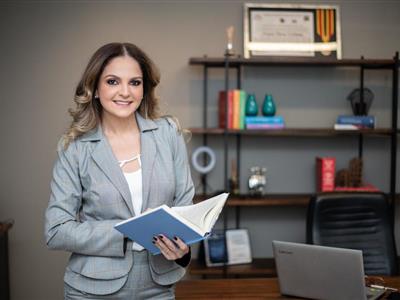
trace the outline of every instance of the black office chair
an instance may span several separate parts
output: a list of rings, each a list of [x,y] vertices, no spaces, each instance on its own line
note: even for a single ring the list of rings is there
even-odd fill
[[[384,194],[380,193],[331,193],[327,194],[320,194],[313,196],[308,207],[307,224],[307,243],[328,246],[363,250],[364,270],[366,275],[393,275],[397,274],[397,257],[392,225],[391,226],[390,212],[388,202]]]

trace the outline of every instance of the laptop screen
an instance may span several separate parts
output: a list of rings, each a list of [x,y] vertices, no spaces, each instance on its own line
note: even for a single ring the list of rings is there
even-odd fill
[[[328,247],[313,245],[293,243],[277,241],[273,241],[273,248],[277,271],[281,294],[295,296],[313,299],[344,299],[342,300],[366,299],[362,252],[358,250]]]

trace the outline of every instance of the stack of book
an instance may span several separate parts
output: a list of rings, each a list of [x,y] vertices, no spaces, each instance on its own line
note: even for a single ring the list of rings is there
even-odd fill
[[[246,130],[247,129],[281,129],[285,127],[285,125],[284,120],[282,116],[273,116],[269,117],[263,116],[256,116],[252,117],[245,117]]]
[[[366,115],[365,116],[345,115],[339,115],[335,124],[334,125],[334,129],[337,130],[348,130],[369,129],[374,129],[376,125],[376,121],[374,116],[370,116]]]
[[[245,111],[246,99],[247,95],[244,90],[233,89],[228,91],[228,98],[225,91],[219,91],[218,110],[218,124],[219,128],[225,128],[226,119],[228,123],[226,128],[231,129],[245,129],[245,124],[244,120],[245,116]],[[228,100],[228,105],[226,105],[226,100]],[[225,115],[227,110],[227,116]]]

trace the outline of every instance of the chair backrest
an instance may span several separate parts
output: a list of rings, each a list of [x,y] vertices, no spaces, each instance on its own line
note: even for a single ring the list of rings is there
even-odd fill
[[[368,275],[393,275],[397,274],[397,257],[392,225],[391,225],[388,201],[383,193],[331,193],[327,194],[320,194],[313,196],[308,207],[307,224],[307,243],[327,246],[363,250],[364,272]]]

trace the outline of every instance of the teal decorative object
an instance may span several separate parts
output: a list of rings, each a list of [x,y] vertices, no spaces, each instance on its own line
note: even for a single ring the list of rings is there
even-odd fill
[[[257,116],[258,112],[258,107],[255,96],[254,94],[249,94],[246,101],[246,105],[245,110],[246,116]]]
[[[264,116],[274,116],[276,112],[276,108],[272,95],[268,94],[266,94],[264,100],[262,108],[262,112]]]

